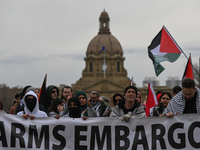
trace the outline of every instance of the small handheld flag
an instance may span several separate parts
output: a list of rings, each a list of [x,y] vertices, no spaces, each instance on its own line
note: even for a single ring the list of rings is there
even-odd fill
[[[148,54],[150,58],[153,62],[154,67],[156,75],[157,76],[165,69],[160,63],[163,61],[167,61],[172,62],[176,61],[182,52],[181,48],[178,45],[170,34],[164,26],[163,27],[161,30],[152,41],[150,45],[149,47],[148,45]]]
[[[103,46],[101,50],[98,52],[100,53],[105,50],[105,46]]]
[[[154,91],[153,87],[151,83],[151,81],[149,81],[148,86],[148,92],[147,96],[146,105],[145,112],[147,117],[148,117],[150,112],[150,108],[151,108],[158,104],[156,95]]]
[[[133,82],[133,76],[130,81],[130,85],[132,86]]]

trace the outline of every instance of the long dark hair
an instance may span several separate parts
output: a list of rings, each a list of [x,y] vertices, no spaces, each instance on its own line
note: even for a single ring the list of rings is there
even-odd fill
[[[54,100],[53,101],[50,106],[49,106],[47,110],[47,114],[48,114],[52,111],[53,111],[58,114],[60,113],[57,111],[57,106],[63,103],[63,100],[59,98],[57,98]]]
[[[122,94],[118,93],[117,93],[113,95],[113,103],[115,107],[116,105],[115,97],[116,98],[118,96],[119,96],[123,99],[121,100],[124,100],[124,98]]]
[[[160,101],[163,95],[168,95],[171,101],[172,97],[171,94],[168,92],[163,92],[161,96],[160,97]]]

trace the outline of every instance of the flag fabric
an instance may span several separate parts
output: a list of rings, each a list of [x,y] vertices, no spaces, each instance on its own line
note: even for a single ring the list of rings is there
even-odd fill
[[[147,96],[146,105],[145,112],[147,117],[148,117],[150,112],[150,108],[151,108],[158,104],[155,92],[154,91],[153,87],[151,83],[151,81],[149,81],[148,86],[148,92]]]
[[[183,75],[182,80],[185,78],[190,78],[194,80],[193,69],[192,65],[191,54],[190,56],[187,63],[185,70]]]
[[[132,86],[133,82],[133,76],[130,81],[130,85]]]
[[[46,74],[43,81],[40,91],[38,99],[39,100],[39,104],[43,105],[45,108],[45,102],[46,90],[46,86],[47,74]]]
[[[176,61],[182,52],[181,48],[178,45],[170,34],[164,26],[163,27],[160,31],[152,41],[150,45],[148,47],[148,54],[150,58],[153,62],[154,67],[156,75],[157,76],[165,69],[160,63],[164,61],[167,61],[172,62]]]
[[[100,53],[105,50],[105,46],[103,46],[101,50],[98,52]]]

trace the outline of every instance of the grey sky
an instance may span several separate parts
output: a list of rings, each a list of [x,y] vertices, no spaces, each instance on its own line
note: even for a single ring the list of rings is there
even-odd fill
[[[112,35],[118,39],[124,51],[124,55],[125,59],[124,66],[127,69],[129,78],[133,77],[135,83],[141,88],[144,77],[155,77],[163,86],[168,76],[177,77],[181,80],[187,61],[183,53],[175,63],[164,62],[160,63],[165,67],[165,71],[156,77],[152,62],[149,58],[147,52],[147,48],[152,40],[164,25],[188,57],[191,52],[193,63],[198,63],[200,54],[200,36],[199,32],[200,22],[199,15],[200,17],[200,0],[170,0],[166,1],[150,0],[137,1],[137,0],[118,1],[114,0],[100,0],[96,1],[92,0],[75,0],[77,1],[64,0],[0,0],[0,67],[1,72],[0,77],[0,84],[4,83],[11,87],[19,85],[20,86],[33,85],[31,86],[40,87],[42,83],[45,74],[47,74],[47,85],[54,84],[54,85],[65,84],[71,85],[81,78],[83,69],[85,68],[85,63],[84,59],[89,42],[97,35],[99,28],[99,17],[104,8],[108,12],[110,19],[110,28]]]

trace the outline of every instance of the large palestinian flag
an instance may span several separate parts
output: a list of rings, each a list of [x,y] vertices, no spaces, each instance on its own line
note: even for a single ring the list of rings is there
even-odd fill
[[[149,47],[148,45],[148,54],[150,58],[151,58],[153,62],[156,75],[157,77],[164,69],[164,67],[160,64],[162,61],[166,61],[173,62],[177,60],[180,55],[182,51],[181,49],[170,34],[164,26],[163,27],[161,30],[152,41],[150,45]]]

